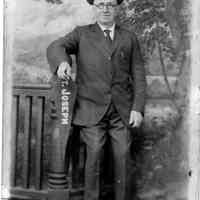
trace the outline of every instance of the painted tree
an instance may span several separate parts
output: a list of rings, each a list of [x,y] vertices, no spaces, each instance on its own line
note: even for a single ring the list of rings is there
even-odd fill
[[[165,59],[168,58],[173,62],[179,62],[180,64],[179,70],[181,75],[181,73],[185,55],[185,51],[188,47],[188,38],[186,38],[190,16],[189,15],[188,8],[189,6],[187,1],[177,0],[126,0],[124,6],[125,9],[122,9],[120,14],[119,21],[134,30],[137,34],[141,42],[143,53],[146,60],[152,55],[153,51],[157,48],[159,54],[160,62],[165,82],[169,91],[170,97],[176,106],[179,111],[179,109],[174,99],[174,95],[170,87],[169,81],[168,81],[165,63]]]

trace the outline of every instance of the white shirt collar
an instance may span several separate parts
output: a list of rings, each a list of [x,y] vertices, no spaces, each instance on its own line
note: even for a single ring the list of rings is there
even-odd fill
[[[115,23],[109,28],[104,27],[102,24],[98,23],[99,26],[103,32],[106,30],[110,30],[111,31],[110,34],[112,41],[114,39],[114,35],[115,27],[116,24]],[[104,34],[105,36],[105,33]]]

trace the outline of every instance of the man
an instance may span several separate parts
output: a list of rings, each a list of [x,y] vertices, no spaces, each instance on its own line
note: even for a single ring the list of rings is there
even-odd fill
[[[53,42],[47,49],[47,56],[52,72],[60,79],[68,79],[71,75],[71,61],[70,54],[76,55],[77,69],[77,75],[76,80],[77,88],[77,96],[73,119],[74,124],[80,126],[80,134],[87,147],[87,156],[85,174],[85,191],[84,200],[99,200],[99,183],[100,161],[102,150],[108,135],[110,136],[114,160],[115,188],[115,200],[122,200],[128,199],[126,195],[127,173],[127,164],[131,141],[131,128],[140,126],[142,122],[145,102],[145,89],[146,85],[143,61],[141,54],[139,45],[135,34],[128,31],[120,27],[116,24],[115,19],[119,9],[119,5],[124,0],[86,0],[93,6],[97,23],[75,28],[72,32],[61,38]]]

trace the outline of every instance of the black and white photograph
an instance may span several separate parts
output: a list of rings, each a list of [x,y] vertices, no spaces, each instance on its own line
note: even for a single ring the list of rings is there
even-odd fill
[[[1,199],[6,200],[200,200],[200,52],[200,2],[188,0],[4,0],[3,17],[3,66],[2,87],[3,91],[2,102],[2,168]]]

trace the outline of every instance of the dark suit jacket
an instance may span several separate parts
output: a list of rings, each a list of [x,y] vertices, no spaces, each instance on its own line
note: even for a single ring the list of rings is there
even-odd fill
[[[54,75],[53,80],[57,82],[56,71],[61,62],[66,61],[71,64],[70,54],[76,54],[77,70],[77,76],[76,80],[77,86],[77,94],[76,105],[74,113],[73,122],[79,125],[93,125],[99,122],[105,113],[111,101],[114,103],[123,121],[128,124],[131,109],[143,113],[145,101],[145,89],[146,85],[143,61],[138,41],[134,33],[131,32],[116,25],[115,32],[115,36],[112,47],[109,46],[102,31],[97,23],[75,28],[72,32],[50,44],[47,50],[47,56],[50,67]],[[53,86],[56,87],[56,82]]]

